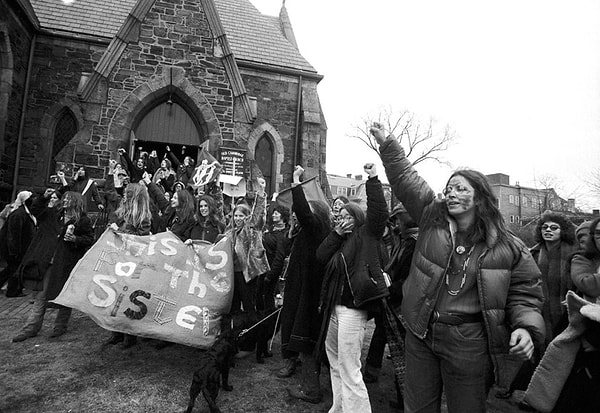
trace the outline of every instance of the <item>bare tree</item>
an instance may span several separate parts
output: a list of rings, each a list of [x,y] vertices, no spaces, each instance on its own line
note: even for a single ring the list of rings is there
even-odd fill
[[[391,107],[381,108],[376,116],[368,116],[362,119],[360,124],[354,126],[354,133],[347,136],[360,140],[377,153],[379,153],[377,142],[368,131],[374,121],[382,124],[386,130],[393,134],[405,150],[407,157],[414,165],[427,160],[433,160],[439,163],[446,164],[440,156],[453,142],[457,138],[455,133],[448,124],[440,128],[435,120],[431,118],[425,122],[420,121],[415,114],[407,110],[395,111]]]
[[[585,182],[589,188],[591,193],[594,197],[596,201],[600,200],[600,168],[594,168],[589,174],[589,175],[585,180]]]

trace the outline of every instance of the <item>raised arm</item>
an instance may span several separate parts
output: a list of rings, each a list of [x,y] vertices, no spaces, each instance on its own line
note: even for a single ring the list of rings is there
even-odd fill
[[[421,178],[406,156],[404,151],[393,135],[387,135],[381,126],[375,122],[369,130],[379,144],[380,156],[384,166],[388,180],[392,188],[394,194],[403,204],[411,216],[417,223],[421,223],[425,208],[435,201],[435,193],[423,178]]]
[[[266,183],[264,179],[259,177],[257,181],[259,189],[256,193],[256,197],[254,203],[252,211],[252,215],[250,224],[255,228],[259,230],[262,230],[265,224],[266,210],[266,194],[265,190],[266,186]]]
[[[382,184],[378,178],[375,165],[371,163],[366,163],[363,170],[367,173],[368,177],[366,184],[367,204],[366,225],[366,230],[374,237],[378,239],[382,239],[389,216],[387,205],[384,194]]]

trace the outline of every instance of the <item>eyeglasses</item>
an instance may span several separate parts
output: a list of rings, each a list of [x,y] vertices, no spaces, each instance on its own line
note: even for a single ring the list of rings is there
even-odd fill
[[[552,231],[556,231],[560,229],[560,226],[555,224],[547,225],[549,224],[545,224],[540,228],[544,231],[545,231],[549,229]]]
[[[468,194],[470,191],[466,186],[460,185],[456,185],[454,186],[447,186],[447,187],[443,189],[442,194],[445,196],[447,196],[453,191],[458,195]]]

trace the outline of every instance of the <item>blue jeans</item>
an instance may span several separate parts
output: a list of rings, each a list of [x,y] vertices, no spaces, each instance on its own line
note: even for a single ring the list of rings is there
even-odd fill
[[[406,340],[405,413],[440,412],[442,391],[446,393],[448,413],[470,413],[485,412],[487,396],[493,382],[493,368],[489,352],[484,323],[467,323],[459,325],[451,325],[439,323],[432,323],[426,337],[422,340],[407,331]]]

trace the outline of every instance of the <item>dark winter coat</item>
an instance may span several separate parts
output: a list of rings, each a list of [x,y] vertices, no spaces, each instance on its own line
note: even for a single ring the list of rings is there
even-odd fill
[[[67,191],[77,192],[83,195],[84,203],[87,212],[98,211],[98,205],[103,205],[103,202],[99,192],[98,187],[96,183],[93,179],[85,177],[87,178],[80,180],[75,180],[65,187],[61,188],[61,192],[64,193]],[[87,187],[88,181],[91,181],[90,185],[85,193],[83,193],[86,187]]]
[[[121,154],[120,156],[121,164],[125,164],[128,172],[129,172],[130,182],[137,183],[143,179],[144,172],[146,172],[146,167],[139,168],[136,164],[134,164],[127,154]]]
[[[49,300],[56,298],[62,289],[72,270],[85,253],[94,242],[94,231],[91,220],[84,212],[76,224],[72,219],[63,224],[59,234],[55,241],[55,250],[50,271],[50,278],[46,298]],[[75,242],[68,242],[64,241],[64,237],[67,227],[71,224],[75,225],[74,232],[75,238]]]
[[[284,303],[281,315],[282,324],[281,329],[281,344],[284,357],[291,356],[290,352],[313,353],[318,336],[322,318],[318,310],[319,298],[324,271],[323,265],[316,260],[316,249],[330,231],[330,223],[319,220],[317,216],[313,214],[305,197],[303,188],[299,185],[292,188],[293,208],[301,228],[293,239],[284,291]]]
[[[263,244],[266,251],[267,259],[270,266],[270,270],[264,274],[266,283],[270,283],[276,281],[281,276],[284,269],[285,259],[289,254],[290,246],[290,240],[288,237],[289,227],[286,226],[280,229],[273,229],[264,233],[263,236]]]
[[[225,228],[224,223],[215,224],[214,222],[204,217],[199,217],[197,222],[195,222],[191,230],[190,238],[194,240],[203,240],[211,243],[215,243],[218,236],[224,232]]]
[[[327,264],[326,276],[323,282],[320,306],[324,311],[324,316],[328,317],[335,305],[341,304],[351,308],[378,309],[379,304],[372,306],[368,304],[390,295],[383,276],[383,269],[387,261],[382,239],[389,216],[381,182],[376,176],[366,181],[367,211],[365,223],[346,236],[339,236],[336,231],[332,231],[320,245],[317,251],[317,259],[323,264]]]
[[[56,207],[50,208],[47,206],[49,199],[41,195],[33,201],[31,209],[32,214],[37,218],[38,225],[38,229],[24,257],[18,272],[23,282],[25,288],[35,291],[41,291],[43,288],[43,278],[46,272],[49,267],[57,245],[57,238],[62,228],[59,211]]]
[[[0,256],[8,261],[16,263],[21,262],[35,234],[35,227],[32,218],[27,212],[24,204],[10,214],[5,224],[0,231]]]
[[[175,181],[179,181],[183,183],[185,188],[192,177],[195,169],[192,165],[186,165],[180,162],[177,158],[172,152],[168,152],[168,155],[173,165],[173,170],[174,168],[176,174]]]
[[[488,233],[486,242],[478,246],[482,251],[477,260],[476,272],[477,288],[487,336],[490,355],[494,365],[497,383],[508,386],[505,380],[512,380],[506,368],[511,359],[508,354],[510,332],[518,328],[525,328],[531,335],[534,342],[539,346],[544,345],[545,327],[541,312],[543,297],[539,270],[529,251],[522,241],[510,235],[506,240],[499,241],[497,233]],[[395,139],[389,139],[380,146],[380,153],[387,176],[394,193],[406,208],[411,216],[419,225],[419,235],[409,276],[404,284],[402,310],[405,326],[417,337],[424,338],[428,332],[429,322],[441,288],[444,284],[444,276],[454,250],[456,223],[449,219],[446,226],[431,224],[441,216],[445,204],[437,199],[435,193],[418,174]]]
[[[537,244],[529,250],[541,271],[542,286],[544,295],[544,302],[542,312],[546,326],[546,344],[549,344],[551,340],[567,326],[568,322],[566,311],[566,307],[562,304],[565,299],[567,291],[573,289],[573,284],[570,275],[567,271],[568,265],[575,247],[565,242],[560,242],[559,253],[559,257],[557,273],[560,278],[557,280],[550,280],[549,272],[547,267],[548,263],[548,251],[544,242]],[[551,289],[559,293],[551,295],[549,283],[553,281],[559,283]]]

